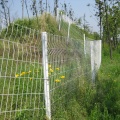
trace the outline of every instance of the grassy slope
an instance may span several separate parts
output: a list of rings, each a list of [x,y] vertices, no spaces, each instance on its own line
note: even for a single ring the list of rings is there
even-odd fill
[[[97,93],[100,98],[98,98],[98,99],[96,99],[99,103],[99,99],[102,106],[101,108],[102,110],[104,106],[107,113],[104,113],[109,115],[109,117],[107,116],[105,116],[109,118],[107,119],[114,119],[119,120],[120,118],[120,108],[119,110],[120,106],[120,52],[117,52],[120,51],[120,49],[119,47],[118,50],[117,50],[113,51],[113,58],[111,61],[108,53],[110,52],[109,51],[107,48],[109,47],[105,46],[107,47],[103,49],[103,59],[100,71],[98,75],[98,81],[99,79],[97,86],[98,90],[97,88]]]
[[[39,63],[40,58],[37,57],[34,53],[34,49],[31,48],[35,46],[34,41],[28,41],[30,37],[27,37],[26,31],[23,27],[22,29],[22,36],[20,36],[21,32],[17,32],[22,28],[15,25],[13,27],[9,26],[8,30],[4,30],[1,35],[0,38],[0,62],[1,68],[0,89],[0,95],[1,93],[0,99],[1,111],[5,113],[1,113],[0,118],[1,120],[5,119],[4,118],[5,115],[7,120],[11,115],[11,119],[19,120],[23,120],[23,117],[28,120],[32,120],[33,118],[32,119],[33,114],[37,115],[35,119],[39,119],[43,120],[45,116],[45,115],[44,111],[37,110],[33,112],[34,111],[27,111],[23,109],[26,109],[39,108],[44,107],[43,104],[43,97],[40,97],[40,95],[27,95],[22,93],[32,93],[30,92],[37,93],[43,93],[43,85],[41,78],[43,77],[40,75],[41,71],[41,67]],[[39,23],[38,25],[35,18],[34,18],[29,21],[28,19],[21,20],[17,20],[14,24],[19,24],[21,26],[27,26],[28,28],[37,29],[41,31],[46,31],[49,33],[56,34],[66,36],[67,34],[67,23],[63,23],[62,26],[62,30],[60,33],[58,30],[58,26],[55,20],[55,19],[48,15],[49,16],[43,16],[39,19]],[[60,107],[63,109],[59,109],[54,115],[53,118],[58,118],[71,119],[71,120],[79,118],[80,119],[84,118],[85,117],[78,112],[79,111],[85,114],[81,109],[83,107],[80,107],[75,98],[73,95],[73,99],[67,103],[67,107]],[[79,34],[75,34],[75,35],[71,32],[73,28],[75,32],[79,33],[76,27],[77,26],[71,25],[71,31],[70,36],[74,38],[74,36],[79,37]],[[7,113],[4,112],[6,111],[15,111],[17,108],[18,112]],[[8,39],[11,41],[5,41],[1,39],[5,38],[3,39]],[[7,95],[11,93],[12,94],[16,94],[15,96],[11,95]],[[16,78],[15,76],[16,74],[20,75]],[[20,76],[24,71],[26,73]],[[31,61],[31,63],[30,63],[26,61]],[[39,73],[36,73],[38,69]],[[20,41],[22,40],[20,39],[24,40],[26,41]],[[18,44],[16,43],[14,42],[18,42]],[[32,71],[29,73],[27,72]],[[42,53],[37,53],[40,54]],[[25,62],[20,62],[23,61]],[[32,82],[35,81],[37,82]],[[18,111],[21,110],[23,111]]]
[[[109,55],[109,51],[107,45],[104,49],[103,47],[102,58],[102,62],[101,67],[96,78],[96,84],[93,86],[92,86],[87,83],[85,83],[81,86],[77,96],[77,102],[81,108],[82,107],[84,109],[83,113],[80,113],[80,115],[83,115],[85,120],[119,120],[120,118],[120,80],[120,52],[117,51],[113,51],[113,58],[114,59],[110,60]],[[120,51],[120,47],[119,50]],[[75,107],[74,109],[76,109]]]
[[[119,120],[120,118],[120,114],[119,116],[120,110],[120,81],[119,83],[120,77],[120,61],[119,63],[120,58],[120,54],[115,51],[114,54],[113,60],[109,59],[107,47],[105,48],[107,49],[103,49],[103,56],[102,63],[98,76],[96,84],[94,87],[91,86],[86,83],[82,84],[77,93],[68,103],[67,107],[57,111],[55,117],[61,118],[61,117],[66,120],[103,120],[101,119],[108,120]],[[21,20],[16,21],[17,24],[19,24],[33,28],[38,29],[42,31],[47,31],[53,34],[63,35],[66,36],[67,34],[67,30],[68,24],[66,23],[62,23],[62,25],[61,32],[58,31],[58,26],[54,19],[49,16],[47,17],[49,18],[38,18],[40,19],[39,28],[37,23],[35,21],[37,20],[32,19],[28,25],[28,20],[24,20],[24,24]],[[81,34],[79,34],[83,31],[75,26],[76,25],[71,25],[70,36],[70,37],[83,39]],[[25,67],[29,69],[26,71],[33,69],[33,73],[30,73],[30,75],[27,74],[27,77],[32,77],[32,76],[36,77],[34,74],[35,70],[39,68],[28,65],[30,67]],[[19,77],[18,82],[19,82],[23,79],[25,83],[21,83],[20,91],[24,90],[23,89],[23,84],[24,84],[29,81],[29,85],[32,82],[24,78],[20,78]],[[16,116],[16,120],[21,119],[22,120],[24,115],[24,111],[21,113],[18,112]],[[13,90],[12,85],[14,85],[14,78],[11,78],[11,83],[7,83],[6,81],[5,87],[7,88],[10,84],[11,86],[11,90]],[[20,72],[18,69],[18,73],[24,71],[24,67],[21,67],[21,64],[18,64],[17,68],[19,68],[20,68]],[[7,61],[4,61],[3,67],[2,70],[6,72],[6,65]],[[24,105],[24,101],[23,103],[23,107],[29,107],[29,104],[30,104],[31,104],[32,98],[31,100],[28,104],[28,105]],[[16,107],[17,103],[13,101],[13,103],[14,103],[12,107]],[[13,68],[15,68],[16,68],[15,64],[11,62],[10,65],[12,64]],[[13,77],[14,75],[15,69],[12,71]],[[30,119],[30,116],[26,116],[26,119]],[[8,67],[9,73],[11,69],[10,66]],[[17,93],[18,91],[17,87],[13,89],[15,89]],[[41,120],[42,120],[44,116],[42,112],[42,114]],[[1,82],[0,85],[2,86],[4,83]],[[5,107],[6,107],[6,103],[3,102]],[[3,46],[1,46],[1,52]],[[2,52],[0,54],[2,58]],[[7,91],[3,91],[7,93],[9,92]],[[39,85],[38,88],[38,93],[39,91]],[[2,116],[1,115],[1,120],[2,120]],[[3,92],[1,89],[1,93]],[[18,101],[17,102],[21,102],[22,101]],[[1,59],[0,64],[2,61]],[[29,87],[28,90],[29,92]],[[7,77],[6,80],[7,81]]]

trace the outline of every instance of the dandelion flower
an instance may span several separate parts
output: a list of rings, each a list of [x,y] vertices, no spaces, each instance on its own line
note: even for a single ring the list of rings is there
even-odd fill
[[[19,74],[17,74],[16,73],[15,78],[18,78],[19,76]]]
[[[51,65],[49,63],[48,67],[51,68]]]
[[[66,77],[64,76],[59,77],[63,79]]]
[[[26,72],[22,72],[22,74],[26,74]]]
[[[59,71],[61,69],[57,68],[55,69]]]
[[[53,69],[50,68],[50,72],[54,72]]]
[[[23,72],[19,75],[21,76],[26,74],[26,72]]]
[[[62,81],[58,79],[56,79],[55,82],[57,82],[57,83]]]

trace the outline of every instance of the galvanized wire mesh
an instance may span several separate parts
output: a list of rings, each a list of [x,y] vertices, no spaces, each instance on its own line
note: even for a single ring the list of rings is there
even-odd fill
[[[16,119],[23,120],[27,119],[31,120],[35,120],[39,119],[43,120],[44,114],[45,116],[44,98],[43,77],[42,58],[42,54],[41,37],[40,32],[32,29],[21,26],[15,24],[11,24],[10,26],[2,30],[1,34],[0,35],[0,120],[18,120]]]
[[[65,110],[65,107],[72,97],[77,93],[81,83],[81,80],[83,83],[83,78],[85,81],[85,77],[90,79],[91,75],[90,65],[89,60],[85,58],[84,51],[83,39],[82,41],[80,40],[69,39],[66,37],[58,36],[50,34],[48,34],[48,48],[49,74],[50,88],[51,104],[51,108],[52,118],[56,119],[59,118],[60,120],[60,110],[61,112]],[[57,112],[58,110],[58,114]]]
[[[42,53],[44,49],[42,49],[41,33],[39,31],[29,28],[15,24],[11,24],[10,26],[2,30],[0,34],[0,119],[3,120],[10,119],[10,120],[14,119],[25,120],[23,119],[36,120],[40,119],[43,120],[47,110],[47,106],[45,103],[48,96],[44,93],[50,94],[51,111],[52,119],[59,119],[62,111],[66,109],[67,104],[71,99],[77,93],[82,81],[91,79],[91,75],[90,62],[89,56],[84,56],[84,45],[83,40],[75,39],[71,39],[67,37],[59,36],[51,34],[47,34],[47,48],[47,53],[46,57],[48,58],[48,69],[50,93],[46,92],[44,81],[45,81],[43,74],[43,68],[42,63],[44,62],[42,58]]]
[[[0,31],[1,33],[2,29],[6,28],[6,20],[4,19],[0,16]]]

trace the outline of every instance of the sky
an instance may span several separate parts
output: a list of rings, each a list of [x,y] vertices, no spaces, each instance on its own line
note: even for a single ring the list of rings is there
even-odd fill
[[[64,0],[59,0],[59,3],[64,3],[64,2],[65,1],[65,3],[69,3],[70,3],[70,4],[72,7],[74,11],[75,15],[75,17],[79,18],[81,17],[82,19],[85,13],[86,18],[85,16],[85,18],[88,23],[87,23],[90,27],[92,31],[97,31],[97,32],[99,31],[99,27],[97,26],[98,22],[96,17],[94,16],[95,12],[94,13],[95,0]],[[21,0],[8,0],[9,2],[10,9],[11,15],[12,18],[15,19],[19,17],[20,18],[22,17],[22,13]],[[54,0],[48,0],[48,3],[51,4],[49,5],[53,7],[54,5]],[[26,7],[25,9],[24,7],[24,16],[27,17]],[[29,14],[32,15],[32,12],[30,11],[30,7],[28,8],[29,10]],[[90,3],[90,7],[87,6],[88,3]],[[30,4],[29,1],[31,0],[27,0],[28,4]],[[45,1],[47,0],[43,0],[43,2]]]

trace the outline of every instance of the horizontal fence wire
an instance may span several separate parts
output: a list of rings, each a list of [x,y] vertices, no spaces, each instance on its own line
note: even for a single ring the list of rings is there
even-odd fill
[[[35,120],[39,119],[43,120],[43,119],[45,115],[44,96],[44,84],[43,77],[42,56],[42,49],[41,38],[41,34],[39,31],[22,26],[15,24],[11,24],[10,26],[2,30],[0,36],[0,120],[26,120],[24,119],[31,120]]]
[[[42,61],[42,47],[41,32],[34,29],[29,28],[16,24],[12,24],[8,27],[1,30],[0,37],[0,120],[8,120],[6,119],[15,120],[23,120],[27,119],[32,120],[41,120],[45,119],[46,111],[45,102],[44,95],[45,97],[44,84],[43,68]],[[80,39],[76,39],[60,36],[47,33],[47,43],[48,61],[48,65],[50,88],[50,93],[51,111],[52,119],[60,119],[61,117],[62,111],[64,111],[69,102],[77,93],[79,88],[85,80],[90,81],[91,78],[90,57],[84,54],[84,40],[81,36]]]
[[[51,109],[52,119],[56,119],[61,117],[58,117],[62,114],[61,112],[65,110],[65,108],[71,99],[76,93],[77,95],[77,90],[79,89],[81,82],[82,81],[86,79],[92,79],[90,78],[91,76],[90,63],[89,59],[85,59],[84,50],[83,40],[68,39],[67,37],[58,36],[50,34],[48,34],[48,60],[49,66],[48,64],[49,70],[49,75],[50,87],[51,105]]]
[[[72,38],[76,39],[83,40],[83,34],[81,29],[76,25],[71,23],[70,26],[69,35],[70,33],[69,37]],[[61,30],[59,31],[62,31],[64,36],[65,36],[69,33],[68,32],[69,23],[68,23],[63,20],[61,20],[61,24],[59,23],[61,27]]]

